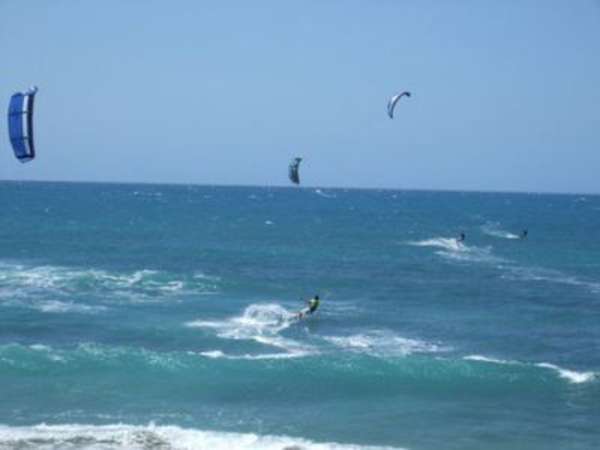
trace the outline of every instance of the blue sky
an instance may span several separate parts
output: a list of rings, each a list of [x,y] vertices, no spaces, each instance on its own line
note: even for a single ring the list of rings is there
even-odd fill
[[[13,159],[5,125],[0,130],[0,179],[287,185],[287,162],[295,155],[303,156],[302,178],[305,185],[324,186],[575,192],[600,192],[600,2],[594,0],[566,1],[389,1],[144,1],[140,0],[70,1],[0,0],[0,53],[3,57],[0,95],[7,103],[11,93],[37,83],[36,126],[37,160],[24,165]],[[411,90],[413,97],[401,100],[393,121],[386,116],[386,99],[400,90]]]

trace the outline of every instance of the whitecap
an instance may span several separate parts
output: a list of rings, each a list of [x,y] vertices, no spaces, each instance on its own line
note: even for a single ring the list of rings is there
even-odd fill
[[[33,344],[28,347],[31,349],[37,351],[49,351],[53,349],[49,346],[42,344]]]
[[[552,269],[547,269],[539,267],[532,267],[514,266],[512,267],[503,267],[507,272],[501,276],[505,279],[519,281],[539,281],[551,283],[582,287],[586,288],[593,293],[600,293],[600,282],[583,280],[575,276],[566,274],[558,270]]]
[[[284,353],[299,356],[307,355],[316,352],[311,346],[302,344],[292,339],[281,336],[280,333],[296,321],[296,315],[277,304],[254,304],[247,307],[241,316],[232,317],[225,320],[217,321],[197,320],[185,323],[189,327],[202,328],[214,330],[217,336],[224,339],[243,340],[250,340],[264,345],[281,349]]]
[[[63,302],[56,300],[49,300],[36,303],[32,303],[30,306],[34,309],[47,313],[94,313],[107,310],[107,308],[103,306],[93,306],[68,302]]]
[[[317,189],[313,192],[321,197],[331,199],[336,198],[336,195],[332,193],[328,193],[321,190],[322,189]]]
[[[42,344],[33,344],[29,346],[29,349],[44,355],[52,361],[57,362],[65,362],[65,358],[57,351],[56,351],[50,346]]]
[[[227,354],[219,350],[211,350],[209,351],[200,352],[199,355],[213,359],[247,360],[259,360],[282,359],[298,358],[301,357],[306,356],[310,353],[304,352],[282,353],[274,353],[252,354],[247,353],[243,354]]]
[[[377,356],[406,356],[415,353],[435,353],[449,350],[439,345],[419,340],[402,337],[388,330],[371,330],[362,333],[344,336],[324,336],[323,339],[332,344],[347,351],[366,353]]]
[[[17,299],[25,300],[22,306],[31,306],[45,312],[88,312],[97,311],[97,307],[89,307],[63,300],[71,297],[73,292],[90,296],[101,295],[103,299],[109,298],[116,301],[125,300],[136,302],[159,301],[166,297],[184,293],[203,295],[218,292],[220,279],[198,272],[188,275],[182,275],[144,268],[128,272],[116,272],[93,268],[79,268],[45,265],[38,266],[0,262],[0,301],[13,302]],[[56,297],[51,303],[46,300],[49,295]],[[46,303],[37,302],[41,297]]]
[[[494,358],[488,357],[481,355],[470,355],[463,357],[464,360],[475,361],[486,362],[490,363],[503,364],[509,365],[510,364],[519,364],[519,362],[511,360],[505,360]]]
[[[481,226],[481,230],[486,234],[490,236],[499,238],[508,239],[518,239],[521,237],[518,235],[502,229],[498,222],[485,222],[487,223]]]
[[[457,239],[455,238],[438,237],[436,238],[432,238],[419,241],[412,241],[407,243],[410,245],[422,247],[433,247],[440,248],[451,251],[467,251],[468,247]]]
[[[215,359],[216,358],[223,358],[228,357],[222,351],[218,350],[213,350],[209,351],[206,351],[198,353],[203,356]]]
[[[157,287],[161,290],[169,292],[175,292],[183,290],[185,285],[183,281],[178,280],[176,281],[170,281],[165,284],[165,285]]]
[[[578,372],[573,370],[565,369],[553,364],[547,363],[539,363],[535,366],[553,370],[557,372],[561,378],[567,379],[569,382],[577,384],[591,381],[596,378],[596,373],[590,371],[582,372]]]
[[[549,369],[558,373],[559,377],[565,379],[571,383],[576,384],[589,382],[595,379],[598,374],[592,371],[580,372],[560,367],[554,364],[544,362],[540,363],[529,363],[512,360],[506,360],[478,355],[469,355],[462,358],[465,360],[475,361],[489,363],[505,365],[536,366],[540,368]]]
[[[413,246],[438,248],[439,250],[434,253],[447,259],[464,262],[500,263],[503,259],[493,255],[491,247],[483,247],[471,246],[464,243],[455,238],[437,237],[419,241],[410,241],[406,243]]]
[[[77,345],[75,353],[68,356],[70,357],[74,356],[87,358],[96,362],[101,361],[114,361],[125,360],[130,361],[137,358],[141,359],[146,364],[169,370],[176,370],[186,367],[185,360],[180,357],[181,353],[167,352],[157,352],[143,348],[116,347],[103,345],[93,342],[85,342]]]
[[[117,449],[167,448],[175,450],[218,450],[222,449],[257,450],[356,450],[360,449],[373,450],[394,449],[390,447],[375,447],[329,442],[320,443],[297,437],[266,435],[259,435],[251,433],[243,433],[197,430],[170,425],[158,426],[152,423],[144,426],[120,424],[104,425],[71,424],[57,425],[10,426],[0,425],[0,448],[39,448],[42,442],[44,448],[56,449],[61,448],[90,448]]]

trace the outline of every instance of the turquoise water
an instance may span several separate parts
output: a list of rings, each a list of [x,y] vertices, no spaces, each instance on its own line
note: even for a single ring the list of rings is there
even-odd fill
[[[388,447],[418,449],[595,449],[600,440],[600,196],[187,186],[3,182],[0,191],[0,449],[59,448],[114,449],[245,448],[268,449]],[[324,299],[317,315],[300,323],[292,315],[316,292]],[[529,229],[529,239],[517,239],[523,227]],[[463,244],[454,239],[462,230],[468,236]]]

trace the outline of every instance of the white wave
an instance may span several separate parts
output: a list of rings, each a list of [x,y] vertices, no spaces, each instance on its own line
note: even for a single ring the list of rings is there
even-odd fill
[[[578,384],[588,382],[594,380],[598,375],[597,373],[589,371],[581,372],[563,368],[553,364],[544,362],[540,363],[528,363],[511,360],[505,360],[478,355],[469,355],[462,358],[465,360],[477,361],[482,362],[507,365],[533,366],[552,370],[558,373],[560,377],[567,380],[571,383]]]
[[[437,254],[447,259],[463,262],[474,262],[491,264],[505,261],[502,258],[495,256],[491,253],[491,248],[481,248],[471,247],[468,252],[454,252],[438,251]]]
[[[174,292],[180,291],[184,289],[185,285],[186,284],[182,281],[178,280],[174,281],[170,281],[163,285],[158,287],[161,291]]]
[[[28,303],[47,312],[63,312],[77,310],[77,304],[71,307],[63,306],[65,310],[61,311],[61,303],[65,303],[60,297],[71,297],[73,293],[81,294],[100,295],[104,298],[123,299],[134,301],[145,301],[181,293],[210,294],[218,291],[219,278],[199,273],[181,276],[156,270],[142,269],[129,272],[112,272],[93,268],[87,269],[47,265],[37,266],[0,262],[0,300],[6,299],[27,298]],[[58,303],[33,305],[40,297],[47,298],[49,294],[59,298]],[[84,312],[82,308],[78,312]]]
[[[438,237],[436,238],[427,239],[425,240],[408,242],[409,245],[424,247],[432,247],[445,249],[445,250],[458,252],[461,251],[468,251],[468,247],[457,239],[453,238]]]
[[[48,301],[44,301],[37,303],[31,304],[31,307],[40,311],[48,313],[94,313],[107,310],[107,308],[103,306],[93,306],[81,304],[77,304],[72,302],[63,302],[56,300],[50,300]]]
[[[455,238],[438,237],[419,241],[409,241],[408,245],[423,247],[439,248],[440,250],[435,253],[447,259],[465,262],[472,262],[495,263],[502,262],[503,259],[493,255],[491,251],[491,247],[485,247],[469,246]]]
[[[159,198],[163,196],[163,193],[158,191],[157,192],[147,191],[135,191],[131,194],[134,196],[147,197],[154,197]]]
[[[266,220],[264,223],[266,224],[264,225],[273,225],[274,223],[274,222],[270,220]]]
[[[49,351],[53,349],[49,346],[42,344],[33,344],[28,347],[31,349],[37,351]]]
[[[567,379],[569,382],[577,384],[586,382],[591,381],[596,378],[597,374],[593,372],[589,371],[585,372],[579,372],[567,369],[562,368],[553,364],[547,363],[537,363],[536,366],[553,370],[557,372],[561,378]]]
[[[318,195],[322,197],[330,199],[335,198],[336,198],[336,196],[335,194],[323,192],[321,189],[317,189],[313,192]]]
[[[91,342],[84,342],[72,347],[55,348],[42,344],[33,344],[27,347],[14,343],[0,346],[0,353],[7,349],[28,352],[55,362],[75,362],[83,360],[93,364],[114,363],[120,364],[124,362],[128,364],[134,360],[150,366],[161,367],[159,368],[174,371],[188,367],[188,360],[182,357],[183,353],[175,352],[159,352],[138,347],[134,348],[130,347],[109,346]],[[30,362],[30,358],[26,358],[28,364],[38,364],[34,361]],[[11,366],[20,363],[12,361]]]
[[[118,347],[108,346],[92,342],[85,342],[77,345],[75,353],[71,352],[62,352],[63,356],[71,358],[78,357],[90,358],[95,361],[112,361],[125,360],[130,361],[133,359],[138,358],[148,365],[159,367],[169,370],[175,370],[186,367],[186,363],[180,356],[180,354],[172,352],[158,352],[142,348]]]
[[[34,310],[45,313],[54,314],[76,313],[81,314],[94,314],[105,311],[109,308],[101,305],[88,305],[76,303],[72,301],[43,300],[25,295],[23,292],[17,294],[9,290],[0,289],[0,299],[7,298],[2,304],[10,307],[25,308]]]
[[[235,339],[243,339],[254,338],[255,336],[274,335],[289,327],[293,321],[295,314],[290,312],[278,304],[252,304],[245,309],[242,315],[230,318],[223,321],[206,321],[200,320],[187,323],[187,325],[192,327],[211,328],[218,330],[220,337]]]
[[[212,351],[208,351],[200,352],[200,355],[211,358],[226,358],[227,356],[222,351],[218,350],[210,350]]]
[[[314,353],[314,349],[289,338],[282,337],[280,333],[296,322],[296,314],[289,311],[277,304],[254,304],[247,307],[241,316],[234,317],[221,321],[211,321],[199,320],[186,323],[188,327],[206,328],[214,330],[218,336],[225,339],[244,340],[251,340],[269,346],[284,350],[285,354],[291,354],[297,356],[302,356]]]
[[[209,275],[202,272],[196,272],[192,275],[194,279],[198,279],[205,280],[213,282],[217,282],[221,281],[221,278],[217,276]]]
[[[368,353],[377,356],[404,356],[416,353],[434,353],[448,350],[436,344],[425,342],[420,340],[405,338],[397,335],[390,331],[384,330],[372,330],[367,332],[348,336],[323,336],[325,340],[345,350],[363,353]]]
[[[225,353],[220,350],[211,350],[198,353],[202,356],[214,359],[246,360],[258,360],[281,359],[299,358],[300,357],[306,356],[310,353],[305,352],[283,353],[250,354],[247,353],[238,355],[228,354]]]
[[[508,271],[501,277],[505,279],[520,281],[540,281],[559,284],[563,284],[573,286],[583,287],[594,293],[600,293],[600,282],[583,280],[575,276],[566,274],[558,270],[541,268],[542,267],[528,267],[516,266],[514,267],[503,267]]]
[[[90,425],[80,424],[48,425],[44,424],[20,427],[0,425],[0,448],[9,449],[35,448],[40,449],[96,449],[111,450],[122,449],[139,450],[151,448],[160,448],[176,450],[218,450],[222,449],[257,450],[320,450],[389,449],[393,447],[374,447],[335,443],[319,443],[300,438],[285,436],[259,435],[250,433],[241,433],[197,430],[175,426],[159,426],[152,424],[141,426],[120,424],[110,425]]]
[[[327,305],[326,311],[323,311],[323,314],[327,314],[331,313],[337,317],[348,316],[354,316],[364,314],[366,308],[363,306],[361,301],[347,301],[337,300],[332,303]]]
[[[462,358],[465,360],[476,361],[492,363],[500,364],[504,364],[508,365],[513,364],[519,364],[519,362],[517,361],[509,360],[505,360],[494,358],[488,357],[481,355],[469,355]]]
[[[506,231],[501,228],[499,223],[495,222],[488,222],[481,226],[481,230],[487,235],[499,238],[510,239],[519,239],[520,237],[519,235]]]
[[[65,358],[57,352],[50,346],[42,344],[33,344],[28,347],[32,350],[43,354],[52,361],[59,362],[64,362]]]

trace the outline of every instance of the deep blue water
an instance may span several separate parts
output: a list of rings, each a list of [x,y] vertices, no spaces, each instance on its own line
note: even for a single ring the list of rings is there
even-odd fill
[[[382,446],[416,449],[596,449],[600,442],[600,200],[599,196],[363,190],[2,182],[0,192],[0,449],[57,448],[274,448],[344,448]],[[300,322],[292,316],[317,292],[323,300],[318,314]],[[468,236],[463,244],[455,240],[462,230]],[[528,239],[517,239],[523,228],[529,229]]]

